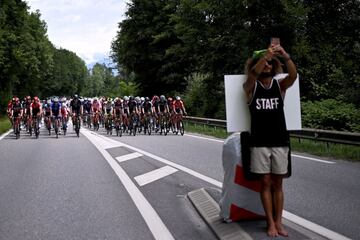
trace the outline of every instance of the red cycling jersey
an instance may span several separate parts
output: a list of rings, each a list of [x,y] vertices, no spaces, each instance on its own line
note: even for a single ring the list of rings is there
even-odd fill
[[[176,109],[183,109],[184,108],[184,104],[182,100],[175,100],[173,103],[173,108]]]

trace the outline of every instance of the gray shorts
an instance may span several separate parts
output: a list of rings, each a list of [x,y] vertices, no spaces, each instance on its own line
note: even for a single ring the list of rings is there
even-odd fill
[[[254,173],[262,174],[266,174],[270,173],[275,174],[286,174],[288,171],[288,157],[289,147],[253,147],[250,149],[251,153],[251,158],[250,171]]]

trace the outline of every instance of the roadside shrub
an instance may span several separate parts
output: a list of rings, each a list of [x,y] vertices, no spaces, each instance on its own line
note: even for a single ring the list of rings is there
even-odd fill
[[[311,102],[313,101],[302,102],[302,123],[304,127],[318,129],[330,130],[345,131],[356,132],[360,132],[360,109],[356,108],[355,104],[346,103],[342,101],[333,99],[326,99],[326,100]]]

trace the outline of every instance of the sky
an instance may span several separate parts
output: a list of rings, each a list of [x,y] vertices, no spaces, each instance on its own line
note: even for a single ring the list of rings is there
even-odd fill
[[[30,8],[30,11],[33,12],[39,9],[41,14],[41,19],[47,23],[47,31],[49,39],[57,48],[63,48],[74,52],[86,62],[87,66],[91,66],[96,62],[101,62],[108,61],[111,47],[111,42],[116,36],[118,29],[118,23],[125,19],[126,3],[130,0],[26,0]]]

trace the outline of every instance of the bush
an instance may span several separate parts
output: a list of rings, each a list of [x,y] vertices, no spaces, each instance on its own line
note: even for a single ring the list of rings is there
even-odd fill
[[[360,117],[360,111],[355,105],[343,102],[339,100],[331,99],[326,99],[326,100],[311,102],[312,101],[302,102],[302,123],[304,127],[318,129],[334,130],[341,131],[360,132],[360,125],[359,121]]]
[[[185,93],[184,100],[184,101],[186,108],[188,114],[193,116],[204,117],[205,113],[205,104],[204,99],[205,101],[204,90],[205,86],[204,82],[210,77],[206,74],[194,73],[187,78],[188,86]]]

